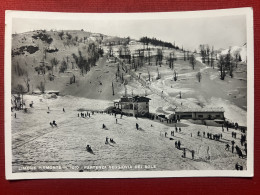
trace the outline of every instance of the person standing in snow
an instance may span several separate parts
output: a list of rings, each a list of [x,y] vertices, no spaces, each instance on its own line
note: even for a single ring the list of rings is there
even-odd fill
[[[139,127],[138,123],[136,123],[136,124],[136,128],[138,131]]]
[[[183,153],[182,157],[185,158],[186,158],[186,148],[183,149]]]
[[[117,118],[116,120],[116,125],[117,123]]]
[[[179,141],[178,141],[178,148],[179,150],[181,146],[181,142]]]
[[[239,170],[239,166],[237,162],[235,165],[235,169],[238,170]]]

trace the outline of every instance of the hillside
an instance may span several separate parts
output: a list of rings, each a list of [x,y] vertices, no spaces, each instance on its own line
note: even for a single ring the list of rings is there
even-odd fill
[[[196,64],[193,70],[186,52],[182,51],[165,47],[150,45],[145,45],[138,41],[132,39],[115,37],[103,35],[99,33],[93,33],[82,31],[44,31],[40,30],[36,31],[13,35],[12,60],[12,89],[16,89],[18,84],[23,84],[25,92],[30,93],[39,91],[38,87],[41,82],[44,83],[45,91],[59,91],[61,95],[68,95],[100,100],[113,100],[117,99],[123,95],[147,95],[151,100],[150,108],[151,112],[171,115],[172,111],[177,107],[187,107],[191,108],[213,106],[225,107],[225,116],[230,120],[245,125],[246,121],[247,98],[246,89],[247,82],[246,66],[246,62],[238,62],[237,67],[233,73],[233,79],[228,74],[224,80],[220,80],[217,66],[218,62],[214,61],[214,68],[206,63],[202,63],[201,58],[199,54],[195,54]],[[243,61],[245,58],[246,44],[243,48],[233,47],[231,50],[232,55],[239,51]],[[130,53],[132,57],[131,62],[121,57],[122,53],[126,54]],[[89,64],[88,69],[80,68],[82,64]],[[158,61],[157,53],[161,51],[162,59]],[[196,76],[200,71],[201,75],[201,82],[199,82]],[[174,59],[172,68],[169,67],[170,58]],[[30,86],[29,92],[26,91],[26,80]],[[82,55],[82,63],[77,62]],[[52,64],[54,57],[56,60],[56,65]],[[98,53],[101,47],[104,54]],[[173,79],[176,72],[176,81]],[[114,57],[109,57],[112,52]],[[93,61],[93,55],[97,55]],[[66,69],[62,69],[65,63]],[[114,95],[112,88],[112,83],[114,88]],[[226,50],[222,50],[223,55]],[[75,76],[75,82],[72,80]],[[44,75],[42,71],[44,68]]]

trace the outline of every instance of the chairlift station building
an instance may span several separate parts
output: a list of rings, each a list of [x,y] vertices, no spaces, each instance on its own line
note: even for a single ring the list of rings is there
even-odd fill
[[[203,120],[213,120],[217,119],[224,120],[224,110],[221,106],[221,108],[177,108],[175,111],[175,117],[178,119],[186,119]]]
[[[147,116],[149,113],[149,104],[150,98],[149,98],[142,96],[136,96],[128,97],[124,96],[119,100],[115,100],[114,103],[114,107],[120,110],[121,110],[122,113],[125,114],[132,116]]]

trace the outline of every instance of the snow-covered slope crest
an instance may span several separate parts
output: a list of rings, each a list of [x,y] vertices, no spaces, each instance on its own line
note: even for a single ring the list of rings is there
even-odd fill
[[[247,58],[247,44],[245,43],[242,47],[240,46],[233,46],[229,48],[227,49],[225,49],[221,51],[221,55],[224,55],[228,53],[229,49],[230,49],[230,50],[232,57],[234,57],[235,59],[236,54],[239,54],[241,57],[242,62],[246,62]]]

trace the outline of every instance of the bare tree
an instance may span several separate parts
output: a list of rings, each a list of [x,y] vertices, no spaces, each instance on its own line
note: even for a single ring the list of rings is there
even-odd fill
[[[211,56],[210,60],[211,64],[211,66],[214,70],[214,61],[213,57],[214,53],[214,47],[212,45]]]
[[[241,59],[241,57],[238,52],[235,54],[235,59],[236,67],[237,69],[237,65],[239,61],[239,55]]]
[[[190,57],[190,64],[192,65],[193,71],[196,64],[196,60],[194,55],[193,53]]]
[[[206,49],[207,62],[209,65],[210,61],[210,48],[207,44]]]
[[[53,71],[54,67],[56,67],[58,65],[59,61],[54,57],[55,58],[51,59],[51,62],[50,60],[52,67],[52,74],[53,76]]]
[[[16,93],[17,95],[18,96],[13,95],[15,98],[15,105],[17,109],[23,109],[23,103],[24,105],[23,96],[26,92],[26,91],[23,85],[19,84],[14,88],[14,89],[12,93]]]
[[[200,53],[202,58],[202,62],[205,63],[206,55],[206,50],[205,45],[200,45]]]
[[[168,62],[169,60],[169,66],[173,71],[174,65],[174,53],[172,52],[171,54],[170,52],[170,56]]]
[[[174,78],[173,76],[174,81],[177,81],[178,75],[176,71],[174,69]]]
[[[163,54],[161,49],[157,49],[156,63],[157,66],[159,64],[161,67],[163,56]]]
[[[149,69],[147,67],[148,77],[148,78],[150,82],[150,77],[151,77]]]
[[[64,32],[62,31],[58,33],[58,37],[59,36],[62,41],[63,39]]]
[[[151,55],[150,48],[148,48],[148,62],[150,66],[151,64]]]
[[[27,72],[25,73],[25,77],[23,78],[27,88],[27,92],[31,91],[30,90],[30,82],[29,84],[30,80],[30,79]]]
[[[220,73],[220,79],[223,80],[224,80],[225,76],[226,76],[225,69],[225,62],[224,57],[225,56],[221,55],[219,57],[218,65]]]
[[[114,96],[115,95],[114,90],[114,86],[112,81],[112,95]]]
[[[157,70],[157,77],[156,78],[157,80],[161,78],[160,73],[158,67]]]
[[[42,92],[40,93],[45,93],[45,83],[41,81],[39,85],[36,87]]]

